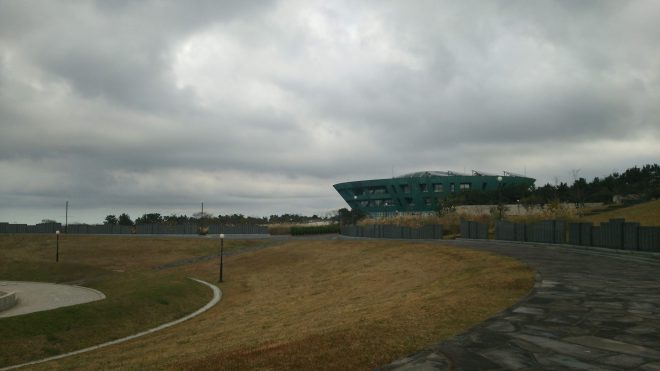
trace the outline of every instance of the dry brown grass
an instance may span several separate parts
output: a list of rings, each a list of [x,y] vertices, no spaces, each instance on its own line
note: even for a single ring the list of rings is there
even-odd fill
[[[623,218],[629,221],[639,222],[643,226],[660,226],[660,200],[656,200],[635,205],[607,211],[592,215],[580,217],[577,210],[559,205],[550,205],[537,213],[521,216],[513,216],[507,217],[507,220],[520,223],[531,223],[543,220],[557,219],[569,222],[590,222],[597,224],[616,218]],[[580,210],[583,212],[595,212],[594,208]]]
[[[428,244],[375,241],[295,241],[285,245],[226,258],[226,282],[220,285],[224,295],[220,304],[205,314],[177,327],[125,344],[49,364],[43,367],[93,369],[104,368],[157,369],[371,369],[462,331],[513,304],[531,289],[534,278],[527,267],[513,260],[487,253]],[[208,263],[188,268],[188,274],[212,280],[216,277],[217,265]]]
[[[647,202],[627,207],[606,212],[584,218],[587,221],[598,223],[605,222],[613,218],[624,218],[628,221],[634,222],[638,222],[642,225],[647,226],[660,226],[660,200],[655,200],[653,201]]]
[[[218,252],[218,239],[186,238],[95,236],[60,236],[60,262],[55,262],[55,235],[0,235],[0,280],[18,280],[56,282],[70,282],[101,290],[106,296],[106,300],[25,315],[0,319],[0,367],[11,365],[79,349],[136,333],[189,314],[205,304],[211,297],[210,290],[186,278],[191,273],[179,268],[160,270],[154,269],[156,265]],[[226,251],[265,242],[228,240],[225,244]]]
[[[292,226],[296,226],[296,224],[271,224],[267,225],[268,230],[271,235],[290,235],[291,233],[291,228]]]
[[[439,224],[443,226],[443,234],[447,235],[451,237],[457,235],[459,232],[461,220],[465,220],[478,221],[484,223],[491,223],[493,218],[489,215],[471,215],[454,212],[442,216],[434,215],[404,215],[381,218],[367,218],[358,222],[358,225],[387,224],[403,226],[414,228],[418,228],[427,225]]]
[[[219,242],[217,238],[205,237],[111,236],[77,235],[67,235],[61,234],[60,239],[59,257],[61,262],[86,265],[109,270],[137,270],[150,269],[158,265],[190,257],[214,254],[218,253]],[[16,234],[0,236],[0,258],[18,261],[31,261],[50,262],[54,260],[55,254],[56,239],[54,235],[45,235]],[[225,244],[225,251],[262,244],[259,240],[249,241],[227,240]]]

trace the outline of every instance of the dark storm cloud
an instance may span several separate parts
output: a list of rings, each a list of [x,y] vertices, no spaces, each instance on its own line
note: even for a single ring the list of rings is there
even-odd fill
[[[187,207],[203,199],[219,211],[265,214],[287,212],[317,213],[344,205],[330,186],[335,182],[429,169],[525,171],[545,183],[557,176],[568,182],[571,169],[581,168],[583,176],[602,175],[612,170],[659,160],[660,154],[660,93],[660,5],[654,1],[528,1],[310,2],[306,1],[208,2],[146,1],[0,2],[0,171],[4,175],[0,187],[0,220],[41,219],[44,212],[70,198],[81,209],[80,220],[98,221],[104,209],[193,213]]]
[[[197,1],[192,3],[151,1],[143,2],[99,2],[36,3],[4,4],[5,9],[0,16],[0,22],[6,25],[2,30],[7,39],[19,39],[21,50],[43,70],[70,85],[78,95],[86,99],[102,98],[127,106],[148,110],[170,110],[190,104],[190,97],[184,92],[173,89],[169,70],[169,54],[173,43],[186,34],[204,27],[213,22],[223,22],[239,14],[243,16],[257,16],[259,12],[267,8],[269,2]]]

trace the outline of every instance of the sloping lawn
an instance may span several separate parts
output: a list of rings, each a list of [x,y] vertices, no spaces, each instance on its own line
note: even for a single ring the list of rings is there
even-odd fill
[[[187,315],[207,303],[213,295],[209,289],[187,278],[195,275],[180,268],[160,270],[153,268],[160,264],[217,252],[217,241],[202,239],[126,237],[60,236],[60,262],[55,263],[55,237],[50,235],[0,235],[0,280],[35,281],[76,284],[97,289],[106,295],[107,299],[90,303],[12,317],[0,318],[0,367],[25,362],[87,347],[136,333]],[[252,244],[249,242],[227,241],[228,251]]]
[[[614,218],[624,218],[628,221],[634,222],[638,222],[642,225],[647,226],[660,226],[660,200],[656,200],[635,205],[598,214],[584,218],[585,220],[590,221],[596,224],[607,221]]]
[[[529,292],[533,285],[533,274],[526,266],[514,260],[488,253],[430,244],[386,241],[298,241],[266,249],[227,257],[225,261],[225,282],[220,285],[224,295],[220,304],[204,314],[181,325],[126,343],[44,365],[43,368],[127,369],[372,369],[458,333],[510,306]],[[212,281],[217,278],[217,263],[207,262],[181,268],[184,273]]]

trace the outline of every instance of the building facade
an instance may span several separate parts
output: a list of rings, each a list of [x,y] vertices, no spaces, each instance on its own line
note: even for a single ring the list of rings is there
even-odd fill
[[[475,171],[470,174],[465,174],[449,171],[423,171],[392,178],[367,180],[338,183],[333,186],[352,209],[358,209],[369,215],[376,216],[394,215],[400,213],[425,213],[438,211],[438,201],[446,198],[453,194],[466,190],[489,191],[496,191],[506,187],[517,185],[530,187],[534,184],[535,179],[507,172],[502,175],[496,175]]]

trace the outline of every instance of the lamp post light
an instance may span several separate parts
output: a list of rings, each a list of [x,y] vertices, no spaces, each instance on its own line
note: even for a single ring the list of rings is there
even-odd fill
[[[204,232],[205,223],[204,225],[204,202],[202,201],[200,201],[201,205],[201,211],[198,223],[198,233],[199,235],[203,235],[207,234]]]
[[[56,230],[56,262],[60,261],[59,260],[59,239],[60,231],[58,230]]]
[[[501,188],[502,176],[498,176],[497,178],[498,184],[498,202],[499,220],[503,219],[502,218],[502,210],[503,208],[501,198]]]
[[[217,282],[223,282],[223,252],[224,238],[224,234],[220,233],[220,245],[219,264],[219,281]]]

